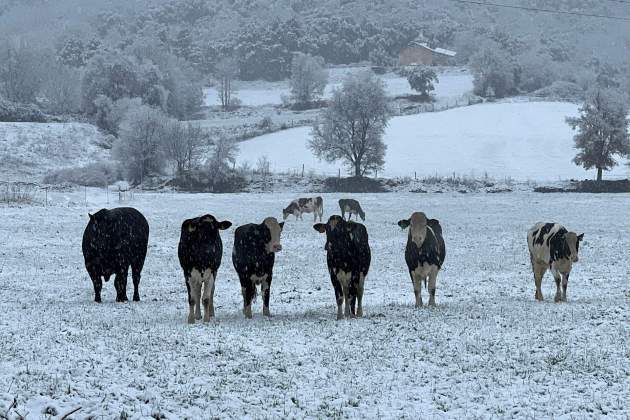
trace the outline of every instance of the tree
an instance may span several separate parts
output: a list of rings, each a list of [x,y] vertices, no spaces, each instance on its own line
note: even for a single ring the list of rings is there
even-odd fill
[[[127,171],[127,178],[131,183],[142,184],[147,176],[160,174],[164,168],[164,164],[161,143],[164,137],[163,131],[167,117],[159,110],[145,105],[141,105],[128,111],[120,125],[120,135],[113,148],[113,155]]]
[[[9,101],[20,103],[34,103],[41,87],[43,77],[42,76],[37,53],[31,48],[24,44],[14,45],[7,43],[0,56],[0,93]]]
[[[383,142],[382,137],[389,118],[389,112],[383,82],[370,72],[366,71],[355,75],[349,75],[344,81],[341,88],[334,91],[330,106],[323,113],[320,119],[313,127],[312,138],[309,143],[310,148],[318,158],[331,162],[342,160],[357,177],[364,176],[367,172],[383,168],[386,146]]]
[[[233,141],[223,137],[219,137],[214,143],[208,162],[208,169],[213,178],[213,183],[216,184],[221,182],[227,179],[231,170],[230,166],[235,164],[239,149],[237,144]]]
[[[328,73],[324,66],[324,60],[320,57],[314,57],[308,54],[296,53],[293,58],[291,65],[291,72],[290,87],[292,100],[297,104],[303,104],[307,105],[321,97],[328,82]]]
[[[238,65],[236,60],[231,57],[221,59],[216,67],[216,75],[219,84],[218,88],[218,92],[222,108],[225,111],[230,109],[233,101],[233,97],[236,91],[233,82],[238,73]]]
[[[429,101],[431,98],[430,94],[435,88],[433,83],[439,82],[437,75],[433,69],[425,66],[414,66],[411,70],[407,72],[407,79],[411,88],[419,93],[422,101]]]
[[[505,52],[501,50],[499,45],[495,43],[489,43],[489,45],[483,47],[470,58],[470,67],[474,77],[473,82],[475,94],[485,97],[492,96],[498,98],[502,98],[514,92],[517,84],[516,75],[516,67],[512,58]]]
[[[200,157],[200,149],[208,140],[208,133],[202,128],[200,124],[184,123],[177,121],[173,121],[165,127],[164,136],[162,143],[166,157],[175,164],[178,177],[182,175],[186,172],[190,172],[196,167]]]
[[[578,131],[574,138],[576,147],[579,151],[573,160],[576,165],[581,165],[586,169],[597,168],[597,180],[601,182],[603,170],[609,170],[618,164],[614,156],[630,154],[630,137],[628,131],[628,106],[622,97],[610,91],[597,90],[580,108],[580,116],[576,118],[566,118],[567,123],[574,129]]]

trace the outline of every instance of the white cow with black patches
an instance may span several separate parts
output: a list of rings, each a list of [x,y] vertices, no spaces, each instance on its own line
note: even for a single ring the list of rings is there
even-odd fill
[[[443,265],[446,253],[444,240],[442,234],[442,229],[438,220],[434,219],[428,219],[424,213],[420,212],[414,212],[409,219],[399,220],[398,225],[403,229],[409,228],[408,239],[405,252],[405,258],[413,285],[417,309],[422,306],[422,299],[421,292],[423,281],[426,285],[428,278],[429,300],[429,305],[434,307],[435,303],[436,282],[437,276]]]
[[[547,223],[541,222],[534,225],[528,232],[527,238],[531,264],[534,275],[536,288],[535,299],[539,301],[544,300],[541,288],[542,279],[547,270],[551,271],[557,287],[554,302],[566,302],[566,295],[572,264],[578,261],[579,244],[583,240],[584,234],[579,235],[568,230],[558,223]]]
[[[284,226],[284,222],[280,223],[273,217],[268,217],[260,224],[249,224],[241,226],[236,229],[232,259],[234,267],[239,277],[243,299],[243,312],[246,318],[253,318],[251,305],[257,293],[257,286],[260,285],[263,296],[263,316],[270,316],[270,288],[273,276],[273,270],[275,259],[275,253],[281,251],[280,237]]]
[[[219,222],[211,215],[206,215],[193,219],[185,220],[182,225],[178,253],[180,264],[184,272],[188,294],[189,308],[188,323],[194,324],[195,319],[201,319],[201,303],[204,307],[204,322],[208,322],[215,315],[213,301],[216,277],[222,258],[223,249],[219,231],[228,229],[233,223],[226,221]]]

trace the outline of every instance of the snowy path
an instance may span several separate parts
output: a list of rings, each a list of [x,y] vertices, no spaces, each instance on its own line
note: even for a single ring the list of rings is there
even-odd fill
[[[239,224],[278,214],[293,195],[137,195],[133,204],[145,213],[151,226],[150,246],[140,290],[142,303],[115,304],[113,282],[105,284],[102,305],[93,304],[92,287],[83,267],[80,246],[87,213],[104,205],[19,208],[0,207],[0,410],[8,408],[14,396],[18,398],[17,412],[30,418],[46,417],[44,412],[62,414],[81,406],[75,418],[119,416],[124,410],[133,419],[161,413],[168,418],[386,417],[391,418],[540,417],[569,418],[630,415],[629,266],[627,260],[630,195],[546,195],[508,194],[358,195],[364,207],[374,259],[366,285],[365,319],[336,322],[333,293],[325,268],[324,239],[311,228],[312,222],[288,221],[283,234],[283,251],[278,255],[271,295],[272,319],[262,319],[260,298],[256,304],[254,320],[243,320],[239,285],[230,261],[234,227],[224,233],[224,261],[219,273],[215,300],[217,320],[209,325],[186,325],[186,291],[175,253],[181,220],[206,212]],[[547,276],[543,283],[546,303],[536,303],[526,248],[525,230],[537,220],[556,220],[587,235],[568,290],[568,304],[552,304],[553,280]],[[413,309],[413,294],[402,256],[406,236],[394,223],[417,208],[442,221],[447,247],[446,268],[438,278],[437,309]],[[337,195],[324,195],[326,216],[336,209]]]

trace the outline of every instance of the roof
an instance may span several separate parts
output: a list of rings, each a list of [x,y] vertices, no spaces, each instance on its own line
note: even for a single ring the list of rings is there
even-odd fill
[[[426,49],[438,54],[444,55],[450,57],[454,57],[457,53],[453,51],[441,48],[432,48],[426,43],[414,41],[410,43],[410,46],[418,46]]]

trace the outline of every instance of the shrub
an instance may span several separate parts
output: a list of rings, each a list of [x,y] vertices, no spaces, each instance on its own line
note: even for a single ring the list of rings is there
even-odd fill
[[[108,162],[95,162],[84,166],[72,168],[64,168],[47,175],[44,179],[44,183],[49,184],[64,184],[68,183],[85,186],[96,187],[102,187],[113,183],[123,178],[123,174],[121,168],[114,163]]]
[[[379,193],[387,191],[381,181],[372,178],[360,177],[353,177],[343,178],[332,177],[325,179],[324,185],[327,192],[356,193]]]

